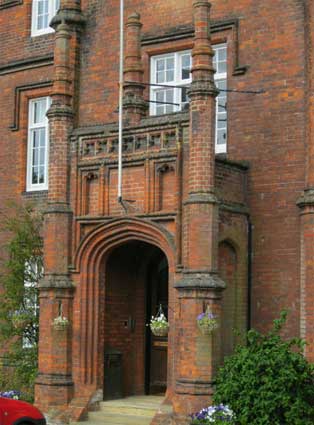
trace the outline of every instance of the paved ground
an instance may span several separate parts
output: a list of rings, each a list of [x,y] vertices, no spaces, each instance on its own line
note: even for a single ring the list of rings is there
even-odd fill
[[[80,423],[76,423],[74,424],[91,425],[149,425],[153,417],[159,409],[164,397],[160,396],[134,396],[118,400],[106,401],[100,402],[100,410],[95,412],[89,412],[88,416],[88,420]]]

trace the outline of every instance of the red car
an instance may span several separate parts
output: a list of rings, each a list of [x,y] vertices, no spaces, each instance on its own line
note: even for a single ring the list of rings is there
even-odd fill
[[[0,397],[0,425],[46,425],[46,421],[44,417],[40,411],[36,408],[30,404],[23,401],[11,399],[10,398]]]

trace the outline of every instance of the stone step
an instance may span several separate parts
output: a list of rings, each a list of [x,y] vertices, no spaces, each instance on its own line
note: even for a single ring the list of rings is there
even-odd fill
[[[154,416],[157,410],[158,411],[163,400],[163,397],[148,397],[130,397],[123,399],[108,401],[100,402],[99,406],[101,411],[108,413],[115,414],[124,414],[142,416]]]
[[[91,412],[88,416],[88,422],[86,422],[86,425],[102,425],[100,424],[107,425],[148,425],[151,423],[153,416],[136,415],[122,414],[111,414],[113,413],[108,414],[103,412]]]
[[[162,411],[166,413],[167,410],[171,411],[171,406],[162,404],[164,397],[160,396],[134,396],[121,399],[99,402],[99,411],[92,411],[88,412],[88,420],[81,422],[71,422],[71,425],[150,425],[153,418],[156,413]]]

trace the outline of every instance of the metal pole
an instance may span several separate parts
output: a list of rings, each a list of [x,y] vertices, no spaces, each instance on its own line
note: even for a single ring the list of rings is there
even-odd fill
[[[120,0],[120,58],[119,81],[119,135],[118,142],[119,140],[118,151],[118,202],[122,203],[122,151],[123,129],[123,70],[124,48],[124,0]]]

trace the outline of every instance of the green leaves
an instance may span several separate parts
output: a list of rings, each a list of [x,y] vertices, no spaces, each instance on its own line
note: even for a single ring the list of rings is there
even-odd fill
[[[263,335],[252,329],[247,334],[247,345],[237,347],[233,356],[227,358],[217,377],[214,399],[215,403],[228,403],[237,416],[237,424],[272,425],[278,424],[305,425],[314,423],[314,375],[313,366],[307,362],[302,353],[304,343],[301,339],[295,338],[285,342],[279,334],[286,320],[287,312],[282,312],[280,318],[274,321],[273,329],[267,334]]]
[[[0,384],[2,389],[16,389],[21,390],[30,402],[32,398],[32,390],[35,377],[37,373],[37,354],[39,313],[38,304],[38,289],[37,284],[43,273],[43,251],[41,234],[42,224],[42,215],[30,205],[21,205],[11,204],[6,213],[0,212],[0,233],[8,239],[5,248],[5,258],[1,260],[1,270],[5,270],[0,276],[0,341],[6,348],[6,366],[0,369]]]

